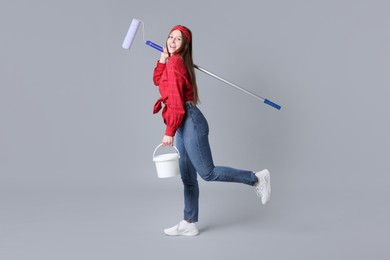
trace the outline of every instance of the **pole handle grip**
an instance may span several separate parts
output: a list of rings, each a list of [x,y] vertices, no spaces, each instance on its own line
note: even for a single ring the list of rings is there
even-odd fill
[[[152,47],[157,50],[161,52],[163,52],[163,48],[160,46],[150,41],[146,41],[145,44],[150,45],[148,46]]]
[[[281,106],[275,103],[274,103],[267,99],[264,99],[264,103],[269,105],[279,110],[281,109]]]

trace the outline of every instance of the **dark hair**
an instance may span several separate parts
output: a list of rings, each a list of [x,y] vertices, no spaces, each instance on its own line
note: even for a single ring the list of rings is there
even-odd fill
[[[192,55],[192,41],[188,41],[187,37],[181,31],[183,41],[181,47],[175,52],[179,54],[180,54],[187,69],[187,71],[189,75],[191,84],[193,88],[193,95],[194,99],[193,101],[196,105],[199,101],[198,90],[196,80],[195,70]],[[187,28],[188,27],[183,26],[189,33],[192,40],[192,32]]]

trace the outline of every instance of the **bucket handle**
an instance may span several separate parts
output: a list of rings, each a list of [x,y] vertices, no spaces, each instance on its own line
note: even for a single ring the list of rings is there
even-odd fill
[[[163,144],[162,143],[158,145],[154,151],[153,156],[154,159],[155,155],[155,154],[157,150],[161,147],[162,147]],[[180,154],[178,150],[175,146],[172,146],[176,151],[178,155],[178,158],[180,158]]]

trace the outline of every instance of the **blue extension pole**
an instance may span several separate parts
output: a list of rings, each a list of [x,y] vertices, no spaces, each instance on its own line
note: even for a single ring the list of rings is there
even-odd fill
[[[247,90],[242,88],[235,84],[206,70],[197,65],[194,65],[195,68],[229,85],[253,97],[263,102],[264,103],[273,107],[276,109],[280,110],[281,106],[267,99],[257,95]],[[163,52],[163,48],[160,46],[150,41],[146,41],[145,43],[151,47],[161,52]]]

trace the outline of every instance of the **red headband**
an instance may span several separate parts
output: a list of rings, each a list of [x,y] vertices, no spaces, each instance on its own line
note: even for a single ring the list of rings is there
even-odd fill
[[[191,41],[191,39],[190,32],[184,27],[180,25],[178,25],[174,26],[171,30],[171,32],[174,30],[179,30],[185,35],[189,42]]]

